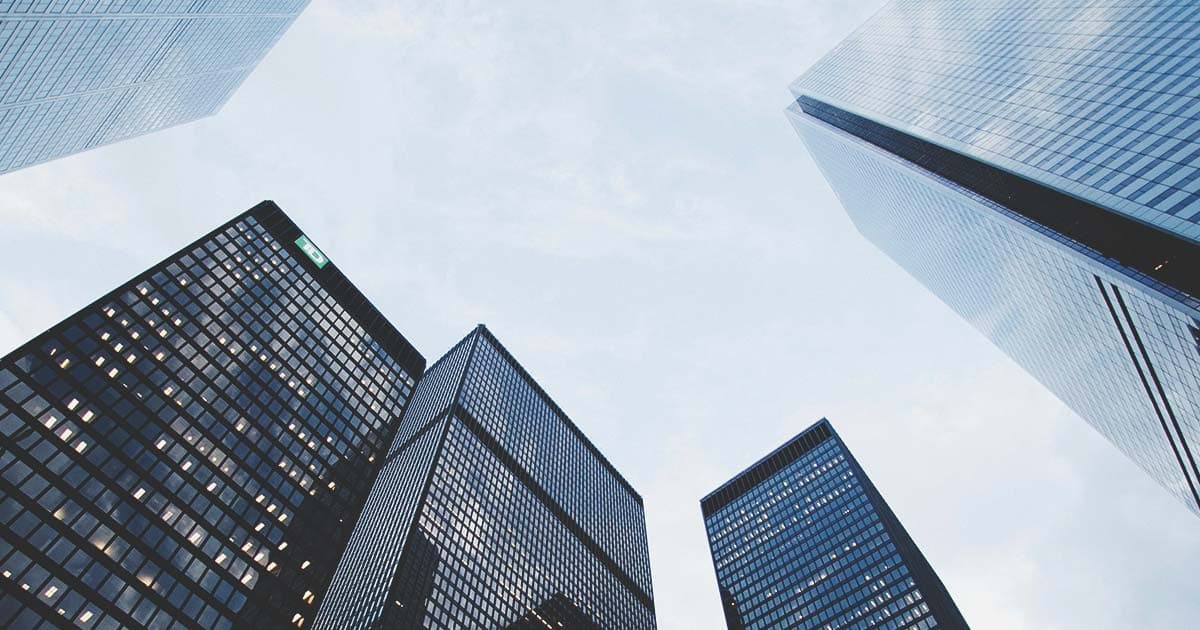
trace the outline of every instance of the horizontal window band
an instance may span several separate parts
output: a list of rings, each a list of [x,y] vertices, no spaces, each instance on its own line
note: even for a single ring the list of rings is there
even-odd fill
[[[1045,185],[813,98],[803,95],[796,101],[804,113],[1000,205],[1030,220],[1081,244],[1107,258],[1195,298],[1200,297],[1200,245],[1177,235],[1156,228],[1109,209],[1056,190]]]

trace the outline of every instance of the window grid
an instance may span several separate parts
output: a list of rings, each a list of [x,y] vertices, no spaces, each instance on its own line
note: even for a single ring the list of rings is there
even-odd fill
[[[404,341],[396,355],[366,329],[379,330],[377,313],[349,294],[330,267],[319,280],[288,237],[296,228],[270,203],[262,204],[0,361],[0,430],[12,447],[0,452],[0,518],[1,626],[54,627],[61,622],[87,628],[144,626],[210,628],[263,624],[305,627],[311,620],[355,518],[409,397],[422,361]]]

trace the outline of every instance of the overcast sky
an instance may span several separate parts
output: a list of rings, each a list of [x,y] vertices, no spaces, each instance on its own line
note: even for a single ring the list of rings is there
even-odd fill
[[[316,1],[222,111],[213,118],[0,177],[0,352],[6,352],[261,199],[275,199],[432,362],[479,321],[487,324],[645,497],[659,624],[663,629],[718,630],[723,624],[698,499],[821,416],[829,417],[942,577],[973,628],[1193,628],[1200,613],[1195,571],[1200,562],[1200,523],[1014,364],[856,233],[781,112],[788,103],[787,84],[882,4],[881,0],[683,0],[579,2]]]

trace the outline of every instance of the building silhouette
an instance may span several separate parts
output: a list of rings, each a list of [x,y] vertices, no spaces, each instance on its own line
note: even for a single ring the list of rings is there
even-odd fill
[[[274,203],[264,201],[110,292],[0,360],[0,429],[6,446],[0,451],[0,627],[23,628],[45,624],[88,628],[155,627],[220,628],[304,627],[310,623],[424,366],[424,359]]]
[[[655,627],[644,510],[639,496],[485,327],[479,326],[429,368],[419,384],[316,619],[314,628],[522,628],[549,619],[572,623],[566,627],[642,629]]]
[[[118,0],[107,2],[68,0],[52,3],[0,2],[0,174],[211,115],[218,111],[307,5],[307,0],[256,0],[250,3],[227,0]]]
[[[1196,514],[1200,512],[1200,208],[1200,82],[1194,78],[1200,59],[1187,52],[1195,43],[1198,6],[1164,2],[1112,3],[1089,0],[1051,7],[1034,0],[970,2],[899,0],[888,5],[793,83],[789,118],[860,232],[987,337]]]
[[[967,625],[940,579],[828,421],[822,419],[706,496],[701,503],[727,625],[730,630],[749,628],[812,629],[875,627],[925,629],[966,629]]]

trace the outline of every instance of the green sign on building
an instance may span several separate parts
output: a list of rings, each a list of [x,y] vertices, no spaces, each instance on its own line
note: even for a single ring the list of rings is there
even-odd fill
[[[295,243],[319,269],[324,267],[330,260],[304,235],[301,235],[296,239]]]

